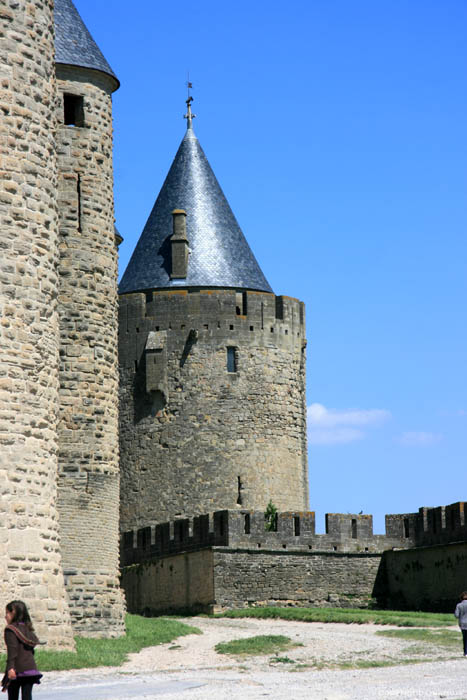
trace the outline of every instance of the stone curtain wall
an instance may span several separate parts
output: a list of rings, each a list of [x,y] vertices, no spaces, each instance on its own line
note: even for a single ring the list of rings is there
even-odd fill
[[[269,605],[286,605],[324,607],[367,607],[372,597],[382,554],[351,554],[240,550],[223,548],[213,548],[189,553],[173,555],[123,568],[122,583],[126,593],[129,612],[138,614],[188,610],[209,612],[232,608]]]
[[[116,293],[117,267],[117,249],[114,230],[112,145],[112,93],[117,83],[110,77],[92,70],[57,65],[58,93],[56,111],[58,128],[60,286],[59,291],[60,338],[59,502],[63,560],[74,630],[83,634],[97,636],[117,636],[124,633],[124,603],[118,580],[118,507],[119,491],[118,444],[117,300]],[[64,125],[64,93],[83,98],[76,125]]]
[[[384,587],[381,594],[382,601],[389,607],[399,609],[418,609],[432,611],[453,612],[461,592],[467,589],[466,577],[467,567],[467,541],[456,543],[424,547],[403,551],[386,551],[383,559]]]
[[[367,607],[371,599],[382,554],[323,553],[271,552],[216,550],[214,557],[214,584],[216,609],[269,605],[286,605],[324,607]]]
[[[270,499],[282,510],[306,510],[308,504],[305,387],[305,329],[303,304],[294,299],[255,292],[237,293],[233,290],[178,290],[120,296],[119,354],[120,360],[120,448],[122,477],[121,498],[121,530],[224,508],[264,509]]]
[[[215,598],[213,570],[213,552],[210,548],[196,552],[177,555],[164,559],[135,567],[123,568],[121,579],[127,602],[128,612],[136,614],[155,614],[160,612],[172,610],[200,612],[212,611]]]
[[[55,105],[53,4],[52,0],[37,0],[33,3],[22,0],[5,0],[0,7],[0,167],[2,185],[0,195],[0,477],[1,481],[0,514],[0,594],[4,604],[14,598],[24,599],[29,606],[40,638],[48,641],[49,647],[72,648],[73,640],[61,566],[56,505],[57,452],[56,415],[58,395],[58,324],[56,294],[57,239],[55,129]]]

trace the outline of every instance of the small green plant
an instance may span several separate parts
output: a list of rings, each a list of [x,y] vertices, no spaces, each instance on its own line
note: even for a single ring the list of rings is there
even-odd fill
[[[265,655],[284,651],[294,646],[290,638],[282,635],[260,635],[247,638],[234,640],[227,642],[218,643],[215,647],[215,651],[221,654],[244,655]]]
[[[264,514],[265,522],[265,530],[269,532],[277,532],[277,517],[278,510],[276,506],[272,502],[272,500],[270,500],[267,506],[266,510]]]
[[[290,664],[295,664],[295,661],[286,656],[279,656],[275,655],[277,656],[271,658],[269,661],[270,663],[279,664],[277,663]]]

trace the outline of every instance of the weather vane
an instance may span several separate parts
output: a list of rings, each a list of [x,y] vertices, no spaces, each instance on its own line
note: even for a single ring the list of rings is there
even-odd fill
[[[190,91],[193,86],[189,79],[189,73],[188,71],[187,80],[187,98],[186,102],[187,106],[187,114],[183,117],[187,119],[187,127],[189,130],[192,126],[192,119],[196,117],[196,115],[192,113],[191,108],[191,104],[194,98],[191,96]]]

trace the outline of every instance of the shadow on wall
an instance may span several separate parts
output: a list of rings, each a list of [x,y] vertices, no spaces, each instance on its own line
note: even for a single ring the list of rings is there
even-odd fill
[[[392,609],[452,613],[459,599],[460,592],[466,588],[467,552],[467,542],[459,542],[446,545],[437,545],[405,550],[387,551],[383,553],[374,586],[373,595],[379,607]]]

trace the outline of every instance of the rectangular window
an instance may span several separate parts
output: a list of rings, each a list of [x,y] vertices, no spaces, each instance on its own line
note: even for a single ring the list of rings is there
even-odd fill
[[[229,373],[233,373],[237,372],[237,364],[236,347],[227,347],[227,370]]]
[[[351,524],[351,537],[354,539],[358,538],[357,537],[357,521],[356,519],[352,519]]]
[[[64,93],[63,97],[64,105],[64,123],[65,125],[81,127],[84,126],[84,100],[82,96]]]

